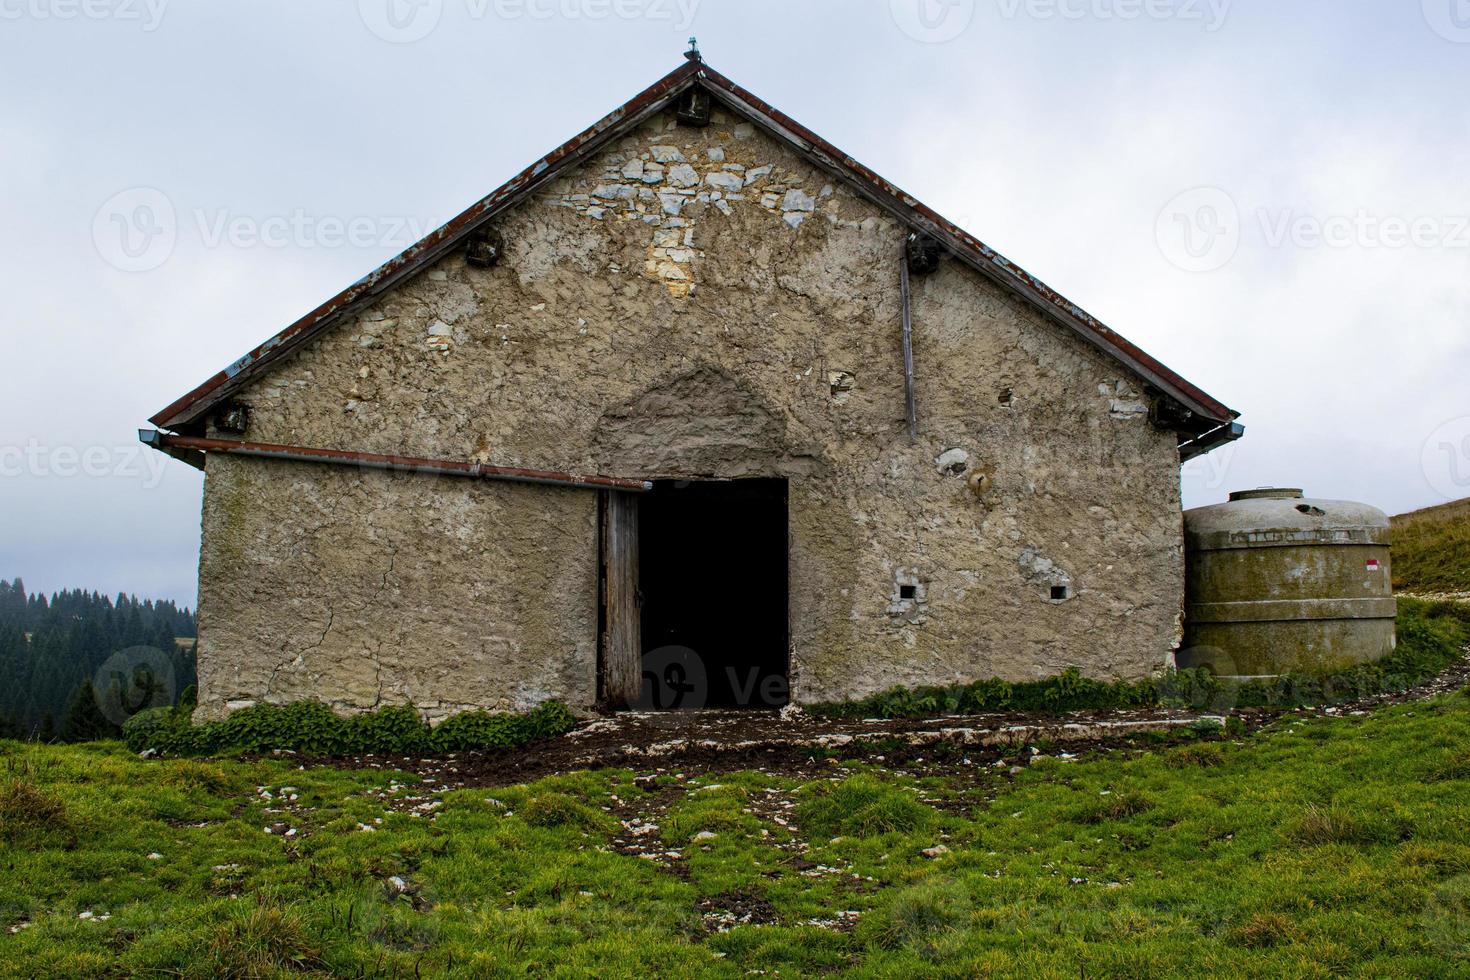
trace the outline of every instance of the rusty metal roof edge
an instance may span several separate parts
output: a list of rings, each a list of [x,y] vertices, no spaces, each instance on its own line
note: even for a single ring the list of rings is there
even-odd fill
[[[1085,341],[1118,360],[1191,411],[1217,423],[1239,418],[1238,414],[1180,376],[1043,282],[800,124],[700,60],[689,60],[580,134],[545,156],[433,233],[338,294],[150,418],[151,423],[169,429],[193,421],[271,363],[448,252],[486,222],[518,203],[565,168],[599,148],[621,131],[658,112],[691,84],[703,83],[726,106],[788,141],[824,168],[910,226],[935,236],[972,268],[1078,334]]]

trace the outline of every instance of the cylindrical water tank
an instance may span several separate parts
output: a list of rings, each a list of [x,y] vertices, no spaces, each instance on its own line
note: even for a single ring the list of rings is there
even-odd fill
[[[1396,600],[1392,596],[1390,560],[1390,521],[1383,512],[1360,503],[1305,499],[1301,490],[1265,489],[1232,494],[1228,503],[1185,512],[1187,602],[1184,647],[1176,657],[1179,668],[1206,667],[1221,676],[1254,677],[1330,672],[1386,657],[1395,647]]]

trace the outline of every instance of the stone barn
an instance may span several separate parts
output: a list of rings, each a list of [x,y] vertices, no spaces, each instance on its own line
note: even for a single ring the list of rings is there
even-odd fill
[[[1048,678],[1075,666],[1094,678],[1138,678],[1165,667],[1180,639],[1184,581],[1180,462],[1240,436],[1237,415],[1038,280],[691,54],[682,66],[415,245],[159,412],[143,441],[205,471],[199,610],[200,719],[256,704],[318,699],[345,713],[410,702],[437,719],[466,709],[521,710],[557,698],[581,712],[631,706],[768,706],[858,698],[897,685]]]

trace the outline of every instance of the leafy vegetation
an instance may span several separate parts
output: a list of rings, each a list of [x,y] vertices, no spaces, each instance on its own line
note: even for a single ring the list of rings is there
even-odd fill
[[[1077,710],[1158,707],[1189,707],[1224,711],[1234,707],[1287,707],[1328,704],[1360,696],[1403,690],[1439,673],[1459,659],[1470,642],[1470,606],[1450,601],[1431,602],[1402,597],[1399,610],[1397,650],[1385,660],[1328,675],[1287,676],[1243,685],[1224,683],[1205,670],[1182,670],[1144,681],[1111,683],[1085,678],[1075,668],[1045,681],[1013,684],[996,679],[949,687],[897,688],[863,700],[814,706],[812,713],[835,718],[920,718],[944,715],[1020,711],[1036,714],[1058,714]]]
[[[1470,592],[1470,499],[1468,499],[1393,518],[1392,570],[1395,589],[1422,594]]]
[[[123,727],[123,738],[130,749],[179,756],[217,755],[227,753],[259,753],[282,750],[318,755],[443,753],[458,750],[513,748],[570,731],[576,722],[568,707],[558,702],[548,702],[525,714],[474,712],[457,715],[432,730],[413,706],[390,707],[346,717],[339,716],[327,706],[316,702],[300,702],[285,706],[259,705],[235,712],[223,720],[194,727],[189,719],[193,705],[186,702],[176,707],[155,709],[133,716]]]
[[[282,759],[142,760],[119,743],[59,747],[0,741],[0,974],[24,976],[485,976],[525,974],[643,976],[848,973],[863,976],[1467,976],[1470,963],[1470,694],[1464,692],[1357,716],[1291,715],[1252,736],[1069,760],[1043,755],[1011,772],[1031,751],[1017,748],[1004,765],[953,763],[914,778],[834,758],[823,777],[801,780],[754,771],[663,778],[646,790],[627,772],[576,773],[521,786],[451,791],[400,772],[307,767]],[[652,854],[676,848],[680,856],[646,860],[621,848],[632,824]]]

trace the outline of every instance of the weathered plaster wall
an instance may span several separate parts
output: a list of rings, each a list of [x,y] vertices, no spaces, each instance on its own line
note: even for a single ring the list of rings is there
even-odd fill
[[[216,455],[207,461],[200,609],[200,718],[212,718],[251,703],[319,699],[348,712],[411,702],[438,718],[476,707],[524,710],[554,696],[585,705],[595,700],[597,554],[585,548],[597,525],[595,496],[519,485],[304,464],[288,464]]]
[[[863,695],[896,684],[1048,676],[1075,664],[1095,676],[1138,676],[1159,668],[1178,639],[1183,585],[1176,438],[1148,423],[1146,402],[1123,369],[951,260],[913,285],[920,439],[905,432],[898,282],[903,228],[763,133],[721,117],[709,130],[678,128],[662,117],[500,222],[507,258],[485,271],[453,256],[297,354],[241,395],[253,410],[248,439],[648,478],[785,476],[791,479],[792,649],[796,698],[808,701]],[[210,467],[201,604],[205,700],[221,701],[220,670],[233,670],[229,698],[278,697],[288,689],[263,686],[282,654],[310,648],[332,603],[353,608],[337,643],[304,653],[289,696],[314,694],[313,665],[331,650],[353,651],[396,616],[396,630],[373,660],[342,653],[339,685],[357,668],[393,678],[382,697],[419,696],[395,678],[456,674],[457,703],[511,704],[523,688],[589,703],[595,644],[595,497],[590,493],[394,480],[383,494],[369,477],[337,503],[338,474],[293,464],[216,465]],[[377,576],[383,540],[413,546],[425,571],[412,593]],[[318,507],[332,510],[331,547],[300,563]],[[978,501],[965,480],[976,468],[991,472],[995,486]],[[247,519],[222,520],[226,495]],[[494,642],[454,638],[472,625]],[[900,600],[900,584],[917,585],[917,599]],[[1051,586],[1066,586],[1069,599],[1053,603]],[[456,586],[433,587],[430,569]],[[301,518],[296,496],[315,502]],[[366,520],[376,538],[353,533]]]

